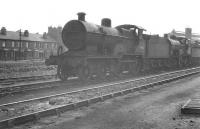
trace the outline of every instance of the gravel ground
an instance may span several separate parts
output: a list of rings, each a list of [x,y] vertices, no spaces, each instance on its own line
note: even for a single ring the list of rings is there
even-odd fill
[[[4,104],[13,102],[18,101],[22,101],[28,99],[30,99],[38,97],[42,97],[55,94],[59,94],[61,93],[73,91],[80,90],[84,88],[91,88],[96,86],[100,86],[100,85],[109,83],[110,81],[111,80],[103,80],[105,81],[98,80],[94,80],[90,82],[86,83],[82,83],[77,81],[78,80],[74,80],[74,81],[67,83],[58,82],[57,84],[48,84],[48,86],[53,86],[50,88],[41,89],[37,90],[34,90],[23,92],[13,94],[9,94],[3,97],[0,97],[0,104]],[[115,79],[111,81],[113,81],[120,81]],[[135,77],[135,79],[138,78],[140,77]],[[130,79],[134,79],[134,77],[133,77]]]
[[[98,89],[89,90],[81,92],[70,94],[54,98],[46,99],[42,101],[33,102],[21,104],[13,106],[9,106],[3,107],[0,109],[0,120],[3,119],[7,119],[8,117],[12,117],[20,115],[27,113],[34,112],[50,108],[71,103],[95,97],[104,95],[109,93],[123,90],[131,88],[137,86],[134,82],[134,86],[133,84],[124,84],[105,87]],[[152,79],[148,79],[149,81],[143,81],[136,82],[138,85],[138,82],[141,86],[141,84],[145,84],[150,81],[151,80],[152,82]],[[157,77],[156,81],[158,79]],[[159,80],[161,79],[160,77]]]
[[[41,97],[46,96],[50,94],[53,95],[53,94],[57,94],[65,92],[75,91],[76,90],[80,90],[84,88],[87,88],[97,86],[108,83],[112,80],[107,79],[109,80],[100,81],[102,80],[94,80],[89,83],[82,83],[78,82],[74,84],[67,84],[63,83],[53,84],[48,84],[48,86],[53,85],[51,86],[56,86],[54,87],[37,90],[29,91],[13,94],[9,94],[3,97],[0,97],[0,104],[4,104],[13,102],[18,101],[22,101],[27,99],[31,99],[37,97]],[[145,75],[140,75],[139,77],[135,77],[127,78],[126,76],[126,79],[131,79],[150,76],[151,75],[156,75],[154,74],[149,74]],[[116,79],[115,79],[111,81],[120,81]],[[163,72],[165,71],[161,72],[158,74],[164,73],[166,72]],[[123,81],[123,78],[122,79]]]
[[[81,108],[74,111],[70,111],[62,114],[60,117],[54,116],[46,118],[43,118],[36,122],[32,122],[21,126],[17,126],[12,129],[200,129],[200,117],[196,116],[189,116],[180,114],[180,109],[183,104],[190,98],[194,96],[198,96],[200,93],[200,89],[199,82],[200,84],[200,79],[199,75],[195,75],[195,76],[184,79],[159,86],[149,89],[138,92],[121,97],[119,97],[99,103],[86,107]]]

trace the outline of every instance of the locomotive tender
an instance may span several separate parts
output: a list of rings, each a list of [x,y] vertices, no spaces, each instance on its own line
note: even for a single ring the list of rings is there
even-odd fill
[[[82,80],[95,76],[99,78],[103,78],[107,75],[113,76],[117,76],[121,74],[126,71],[127,72],[134,75],[141,71],[149,70],[160,67],[160,68],[169,67],[178,67],[188,65],[190,61],[190,56],[188,53],[188,48],[187,39],[174,37],[175,36],[165,35],[164,37],[160,37],[156,35],[151,35],[143,34],[144,28],[134,25],[126,24],[115,27],[111,27],[111,20],[107,18],[102,19],[101,25],[98,25],[85,21],[85,13],[78,13],[78,20],[72,20],[67,23],[64,27],[62,31],[62,37],[64,45],[68,48],[68,51],[63,53],[59,52],[58,56],[52,56],[46,60],[46,65],[57,65],[57,73],[60,79],[65,80],[69,77],[76,76]]]

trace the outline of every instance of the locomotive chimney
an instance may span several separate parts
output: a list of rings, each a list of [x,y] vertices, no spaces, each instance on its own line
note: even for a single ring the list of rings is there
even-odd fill
[[[110,27],[111,27],[111,19],[107,18],[103,18],[101,21],[101,26]]]
[[[78,20],[83,21],[85,21],[85,15],[87,15],[83,12],[79,12],[78,14],[77,12],[78,18]]]

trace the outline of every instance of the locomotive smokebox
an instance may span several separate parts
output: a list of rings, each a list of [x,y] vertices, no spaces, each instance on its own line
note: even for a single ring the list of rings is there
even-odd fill
[[[107,27],[111,27],[111,19],[107,18],[103,18],[101,21],[101,25]]]
[[[78,12],[80,13],[77,13],[78,17],[78,20],[83,21],[85,21],[85,17],[86,13],[82,12]]]

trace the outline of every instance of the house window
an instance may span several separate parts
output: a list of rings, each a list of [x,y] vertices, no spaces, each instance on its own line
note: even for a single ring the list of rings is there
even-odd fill
[[[12,47],[15,47],[15,43],[16,42],[12,41]]]
[[[39,48],[39,42],[37,42],[36,47]]]
[[[28,48],[28,44],[30,43],[26,42],[26,48]]]
[[[50,44],[48,42],[47,48],[49,49],[50,48]]]
[[[51,49],[55,48],[54,47],[54,43],[51,44]]]
[[[17,47],[20,47],[20,42],[18,42],[16,43]]]
[[[41,43],[41,48],[44,48],[44,43]]]
[[[2,47],[5,47],[5,41],[2,42]]]
[[[14,47],[18,47],[18,42],[16,40],[14,43]]]
[[[26,47],[26,42],[22,42],[23,49],[24,48]]]
[[[44,43],[44,47],[46,50],[47,46],[47,43]]]
[[[11,42],[7,40],[5,42],[5,47],[11,47]]]
[[[36,48],[36,42],[32,43],[34,44],[34,48]]]
[[[33,42],[29,42],[28,44],[28,48],[31,48],[31,43]]]
[[[15,41],[15,47],[19,47],[19,43],[20,44],[18,40],[16,43]]]
[[[51,45],[53,44],[49,43],[49,47],[47,48],[51,49]]]
[[[49,45],[49,49],[52,49],[53,44],[51,42]]]

